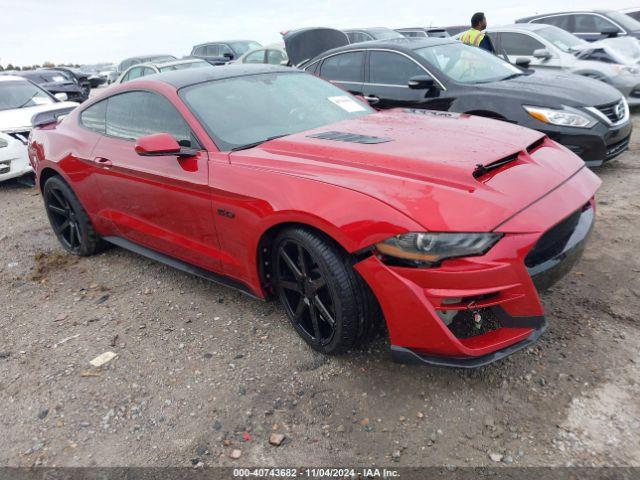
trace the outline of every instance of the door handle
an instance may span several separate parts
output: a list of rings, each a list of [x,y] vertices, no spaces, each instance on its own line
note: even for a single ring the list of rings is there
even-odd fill
[[[365,95],[364,98],[369,104],[374,105],[378,103],[379,103],[380,99],[376,96],[372,95],[369,96]]]
[[[112,166],[112,162],[108,159],[103,157],[98,157],[93,160],[97,163],[97,164],[103,167],[108,167]]]

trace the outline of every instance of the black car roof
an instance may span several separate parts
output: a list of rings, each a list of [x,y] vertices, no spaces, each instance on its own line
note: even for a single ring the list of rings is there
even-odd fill
[[[304,73],[299,70],[292,68],[273,65],[259,64],[234,64],[232,65],[217,66],[213,68],[185,69],[157,74],[150,78],[169,84],[177,89],[196,84],[210,81],[247,76],[266,73]]]
[[[305,64],[308,65],[316,61],[329,55],[345,51],[372,48],[382,48],[403,51],[412,51],[420,48],[455,43],[460,43],[455,38],[444,38],[427,37],[423,38],[400,38],[394,39],[376,40],[347,45],[324,52]]]

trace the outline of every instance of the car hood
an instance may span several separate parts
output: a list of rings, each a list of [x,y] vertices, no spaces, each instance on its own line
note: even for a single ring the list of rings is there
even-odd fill
[[[629,37],[617,37],[613,38],[609,38],[581,45],[575,48],[576,52],[581,53],[601,48],[611,52],[611,54],[615,57],[616,61],[621,62],[627,65],[632,65],[640,62],[640,44],[637,39]]]
[[[588,107],[608,104],[621,100],[622,96],[616,89],[599,81],[577,75],[542,71],[535,71],[531,74],[519,76],[508,80],[487,83],[477,85],[481,90],[493,92],[500,95],[510,94],[532,105],[558,108],[562,105],[574,107]]]
[[[77,106],[78,104],[74,102],[58,102],[50,104],[10,110],[0,110],[0,131],[25,130],[31,129],[31,120],[33,116],[39,113],[71,107]]]
[[[408,114],[397,109],[349,120],[271,141],[253,149],[235,152],[230,155],[232,163],[253,165],[332,184],[369,195],[393,207],[431,231],[490,231],[564,182],[584,166],[582,160],[561,146],[545,138],[541,133],[503,122],[462,114],[422,111]],[[486,165],[513,155],[518,158],[505,166],[477,179],[472,175],[477,164]],[[328,132],[356,135],[350,138],[366,142],[379,141],[383,143],[358,143],[317,138],[317,134]]]
[[[299,66],[304,63],[329,50],[343,46],[348,45],[349,41],[347,35],[343,32],[335,29],[327,28],[306,28],[289,32],[284,34],[283,38],[287,55],[292,65]]]

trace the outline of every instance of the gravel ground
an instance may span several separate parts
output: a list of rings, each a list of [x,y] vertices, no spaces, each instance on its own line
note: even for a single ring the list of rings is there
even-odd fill
[[[292,330],[278,304],[257,301],[116,248],[92,258],[79,259],[65,254],[51,233],[38,193],[14,182],[0,184],[0,299],[4,305],[0,321],[0,466],[151,466],[230,465],[291,466],[392,465],[396,466],[457,465],[613,465],[640,466],[640,376],[638,368],[640,345],[640,280],[640,197],[640,137],[636,133],[631,151],[597,172],[603,179],[597,225],[582,263],[544,298],[551,327],[537,345],[495,365],[472,372],[396,365],[389,360],[387,343],[381,339],[368,350],[330,359],[313,353]],[[118,356],[98,369],[88,362],[108,350]],[[279,447],[268,443],[273,432],[284,435]],[[640,114],[635,114],[636,132],[640,130]]]

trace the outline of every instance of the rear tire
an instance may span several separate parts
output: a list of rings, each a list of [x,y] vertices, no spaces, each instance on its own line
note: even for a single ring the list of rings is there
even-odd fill
[[[284,230],[274,241],[271,261],[275,290],[295,330],[314,349],[328,355],[338,354],[359,346],[373,339],[379,331],[382,324],[382,314],[377,301],[368,286],[351,265],[350,258],[330,240],[312,231],[301,227]]]
[[[80,256],[90,256],[102,250],[104,246],[103,242],[95,230],[87,214],[69,185],[60,176],[53,176],[46,181],[43,188],[43,195],[46,212],[53,230],[62,246],[70,253]]]

